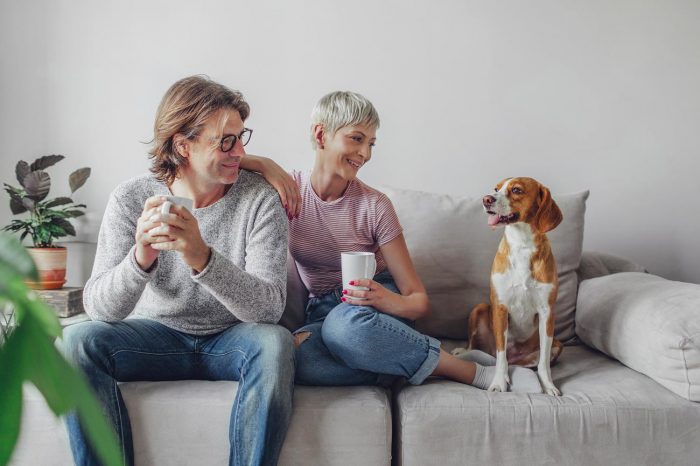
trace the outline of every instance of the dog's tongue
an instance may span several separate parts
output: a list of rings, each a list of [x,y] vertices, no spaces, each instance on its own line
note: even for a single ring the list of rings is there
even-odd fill
[[[498,224],[500,219],[500,216],[495,214],[491,214],[489,215],[488,216],[488,225],[490,226],[494,226]]]

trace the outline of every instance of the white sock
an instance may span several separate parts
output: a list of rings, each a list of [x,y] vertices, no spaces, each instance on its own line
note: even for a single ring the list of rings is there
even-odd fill
[[[470,350],[455,356],[460,359],[474,362],[478,368],[472,385],[482,389],[488,389],[495,373],[495,368],[496,358],[487,353],[477,350]],[[532,369],[510,365],[508,370],[511,382],[510,391],[516,393],[543,393],[542,388],[536,373]],[[477,377],[479,377],[479,381],[477,383]]]

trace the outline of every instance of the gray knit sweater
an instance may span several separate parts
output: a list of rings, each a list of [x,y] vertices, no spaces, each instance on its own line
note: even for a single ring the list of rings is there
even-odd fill
[[[99,233],[96,258],[91,276],[84,289],[84,308],[93,320],[118,321],[129,316],[153,319],[177,330],[198,335],[211,334],[225,329],[241,321],[277,323],[284,309],[286,294],[286,265],[288,222],[276,191],[258,175],[242,170],[238,179],[222,199],[211,205],[194,211],[203,239],[213,250],[206,268],[198,274],[188,267],[177,251],[162,251],[152,269],[147,274],[135,261],[135,236],[137,220],[141,215],[146,198],[156,195],[170,195],[168,188],[151,175],[143,175],[120,184],[110,196]]]

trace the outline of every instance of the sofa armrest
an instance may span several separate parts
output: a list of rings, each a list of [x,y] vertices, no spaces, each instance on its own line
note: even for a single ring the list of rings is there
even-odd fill
[[[580,264],[577,270],[578,279],[579,283],[584,280],[622,272],[647,272],[642,266],[623,258],[609,254],[591,251],[584,251],[582,254]]]
[[[576,333],[584,343],[618,360],[627,366],[650,377],[673,392],[691,401],[700,401],[700,285],[667,280],[654,275],[635,272],[624,272],[582,281],[579,288],[576,315]]]

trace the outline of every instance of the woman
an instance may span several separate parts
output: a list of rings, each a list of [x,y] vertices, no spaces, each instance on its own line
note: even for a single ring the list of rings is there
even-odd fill
[[[415,331],[412,323],[430,312],[427,293],[413,266],[397,216],[388,197],[357,179],[358,171],[371,159],[379,122],[378,114],[369,100],[353,92],[334,92],[322,97],[312,112],[311,139],[317,155],[311,173],[292,172],[291,177],[272,161],[262,157],[249,156],[242,160],[242,167],[261,172],[278,190],[290,218],[289,248],[303,281],[310,293],[305,325],[294,333],[297,357],[296,383],[315,385],[389,384],[397,376],[406,377],[411,384],[420,384],[429,376],[441,376],[486,390],[493,377],[494,369],[468,360],[458,359],[440,348],[439,340]],[[359,279],[350,284],[368,288],[368,292],[341,288],[341,254],[345,251],[363,251],[376,253],[377,273],[374,279]],[[493,360],[489,355],[472,351],[471,358],[489,362]]]

